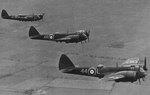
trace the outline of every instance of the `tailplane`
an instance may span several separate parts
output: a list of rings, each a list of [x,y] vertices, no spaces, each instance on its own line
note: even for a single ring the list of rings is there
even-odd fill
[[[59,61],[59,70],[66,69],[71,69],[75,68],[75,66],[69,58],[64,54],[62,54]]]
[[[31,26],[29,30],[29,36],[31,39],[36,37],[40,35],[40,33],[36,30],[34,26]]]
[[[4,19],[8,19],[9,17],[8,12],[7,14],[6,10],[3,9],[1,15],[2,18]]]

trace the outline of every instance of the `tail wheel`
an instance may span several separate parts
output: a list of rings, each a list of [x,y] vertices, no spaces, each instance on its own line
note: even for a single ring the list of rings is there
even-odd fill
[[[96,70],[93,66],[92,68],[89,68],[88,71],[89,75],[95,75],[96,74]]]

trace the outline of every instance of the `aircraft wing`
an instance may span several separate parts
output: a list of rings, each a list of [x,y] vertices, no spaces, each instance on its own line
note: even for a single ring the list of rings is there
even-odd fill
[[[140,65],[139,64],[139,60],[140,62],[139,58],[132,58],[128,59],[120,65],[123,67],[127,67]]]
[[[113,81],[124,78],[126,77],[121,73],[123,72],[117,72],[115,73],[109,73],[106,75],[105,76],[103,79],[103,80],[108,81]]]
[[[68,36],[61,38],[55,40],[57,41],[66,41],[77,38],[79,36],[77,35],[68,35]]]
[[[72,39],[68,37],[66,38],[62,38],[55,40],[58,41],[65,41],[70,40]]]

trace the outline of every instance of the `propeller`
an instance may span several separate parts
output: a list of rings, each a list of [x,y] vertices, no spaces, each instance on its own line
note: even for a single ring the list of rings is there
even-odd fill
[[[79,36],[82,38],[88,38],[86,34],[87,33],[82,32],[78,34],[80,35]]]
[[[141,74],[140,71],[140,65],[136,73],[137,78],[139,82],[139,84],[141,84],[140,77],[141,79],[140,74]]]
[[[143,68],[146,72],[148,70],[147,67],[147,60],[145,56],[144,60],[144,64]]]
[[[80,30],[76,33],[79,33],[79,36],[82,37],[86,38],[88,41],[89,43],[89,40],[90,30]],[[86,40],[85,41],[86,43]]]
[[[140,79],[141,77],[143,81],[145,81],[145,77],[148,76],[146,72],[148,70],[147,67],[147,58],[145,56],[144,60],[144,64],[143,67],[138,66],[140,67],[139,68],[137,72],[137,79],[138,79],[140,84],[141,84]]]
[[[86,33],[88,41],[89,42],[90,31],[89,29]]]
[[[85,30],[85,34],[88,40],[89,43],[89,40],[90,30]]]
[[[142,78],[143,81],[145,81],[145,77],[147,76],[146,70],[143,70],[145,69],[139,66],[138,70],[137,71],[136,76],[139,82],[140,85],[141,83],[140,79]]]

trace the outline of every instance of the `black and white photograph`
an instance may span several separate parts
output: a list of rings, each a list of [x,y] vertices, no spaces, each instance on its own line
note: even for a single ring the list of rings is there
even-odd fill
[[[149,95],[150,91],[150,24],[150,0],[0,0],[0,73],[0,95]]]

